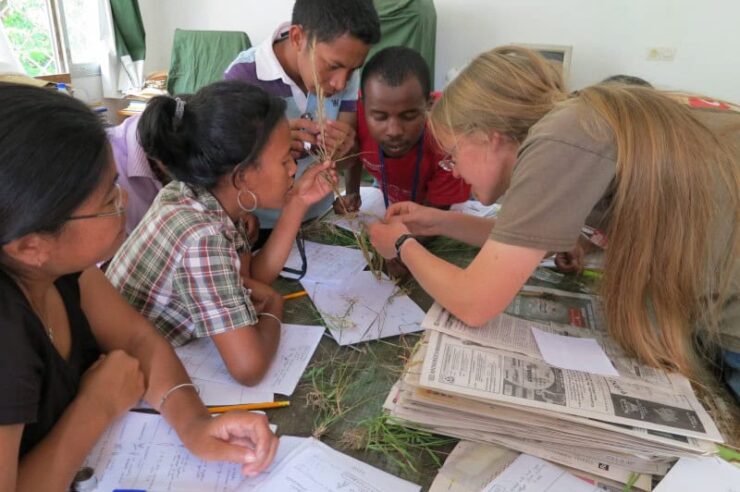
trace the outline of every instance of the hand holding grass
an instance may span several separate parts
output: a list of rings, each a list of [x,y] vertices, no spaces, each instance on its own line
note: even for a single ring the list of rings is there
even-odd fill
[[[399,222],[404,224],[408,231],[415,235],[426,236],[433,236],[442,234],[440,225],[442,224],[446,212],[432,207],[427,207],[411,202],[400,202],[391,205],[386,212],[385,221],[388,223],[395,223]]]
[[[396,250],[395,243],[401,235],[411,233],[405,224],[399,221],[394,222],[379,222],[368,225],[368,232],[372,246],[386,259],[396,258]]]
[[[356,133],[353,127],[345,122],[337,120],[326,120],[323,134],[319,135],[318,144],[322,146],[326,155],[334,160],[347,155],[354,145]]]
[[[333,209],[336,214],[341,215],[358,212],[362,204],[360,194],[358,193],[350,193],[342,196],[338,196],[335,200],[333,205]]]
[[[306,142],[312,146],[317,144],[317,137],[320,132],[319,124],[309,119],[304,118],[290,119],[289,124],[291,132],[291,153],[296,160],[307,155],[305,144]]]
[[[309,167],[295,183],[288,195],[288,200],[297,200],[299,203],[307,208],[319,201],[336,188],[338,179],[334,163],[330,161],[325,162]]]

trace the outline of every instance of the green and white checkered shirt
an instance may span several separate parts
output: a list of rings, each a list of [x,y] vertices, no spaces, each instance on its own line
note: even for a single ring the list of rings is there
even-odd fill
[[[173,345],[179,346],[194,338],[207,337],[257,323],[256,311],[240,278],[240,255],[250,249],[243,222],[235,225],[215,197],[205,189],[174,181],[163,188],[140,223],[132,232],[112,261],[106,274],[112,283],[135,308],[151,321]]]

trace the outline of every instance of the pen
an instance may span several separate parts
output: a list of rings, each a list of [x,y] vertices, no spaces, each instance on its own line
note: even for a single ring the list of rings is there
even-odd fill
[[[283,299],[285,300],[289,300],[301,297],[307,295],[307,293],[305,290],[301,290],[293,293],[283,295]]]
[[[209,406],[208,410],[210,414],[224,413],[229,411],[240,410],[262,410],[280,408],[286,407],[290,405],[290,401],[279,401],[275,402],[270,402],[256,403],[242,404],[218,406]]]

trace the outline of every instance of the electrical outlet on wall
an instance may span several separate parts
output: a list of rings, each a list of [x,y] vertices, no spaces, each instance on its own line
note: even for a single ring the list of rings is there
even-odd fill
[[[646,60],[650,61],[674,61],[676,52],[676,47],[653,47],[648,49]]]

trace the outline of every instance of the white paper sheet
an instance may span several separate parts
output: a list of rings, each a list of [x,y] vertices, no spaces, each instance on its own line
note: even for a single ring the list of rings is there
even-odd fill
[[[105,492],[118,488],[139,489],[162,492],[176,491],[181,492],[225,492],[234,490],[240,484],[247,483],[261,477],[243,479],[240,465],[222,462],[205,462],[195,457],[184,447],[174,431],[160,415],[130,412],[107,429],[86,459],[85,466],[93,467],[98,484],[95,490]],[[303,439],[282,437],[275,460],[268,471],[277,466],[280,460],[302,443]]]
[[[470,215],[481,217],[495,217],[498,213],[501,207],[500,205],[495,203],[487,206],[476,200],[469,200],[465,202],[457,204],[453,204],[450,208],[451,211],[455,211]]]
[[[704,458],[684,458],[680,459],[658,485],[653,492],[694,492],[698,491],[727,492],[740,492],[740,469],[734,466],[718,457],[708,457]]]
[[[482,490],[486,492],[599,492],[598,488],[584,481],[569,474],[558,467],[538,458],[528,455],[521,455],[495,479]]]
[[[199,389],[199,394],[201,399],[205,405],[214,405],[218,406],[242,404],[247,403],[255,403],[270,402],[274,401],[274,394],[271,392],[266,392],[256,391],[251,388],[242,385],[234,381],[227,383],[222,383],[191,377],[193,383],[197,385]]]
[[[340,283],[344,280],[351,277],[365,268],[367,264],[360,250],[341,246],[327,245],[305,240],[305,250],[307,261],[307,270],[302,279],[309,282]],[[301,270],[302,261],[295,242],[285,265],[290,269]],[[291,279],[296,279],[298,275],[282,271],[281,276]]]
[[[421,487],[396,477],[353,458],[338,452],[313,438],[307,439],[278,465],[259,484],[259,490],[287,492],[409,492],[418,492]],[[242,485],[236,492],[248,492],[256,488]]]
[[[398,293],[395,284],[387,278],[377,280],[371,272],[361,272],[350,279],[339,285],[317,283],[313,284],[303,282],[306,290],[324,319],[337,343],[341,345],[348,345],[366,341],[389,337],[422,330],[420,325],[425,313],[407,296]]]
[[[268,372],[259,384],[250,388],[244,388],[246,392],[262,393],[277,393],[291,396],[302,374],[316,349],[324,332],[324,326],[311,326],[284,324],[281,331],[281,340],[275,357]],[[217,349],[211,340],[207,338],[194,341],[176,349],[177,353],[191,378],[229,385],[239,385],[236,381],[231,377]]]
[[[374,187],[365,186],[360,188],[360,194],[362,203],[359,213],[346,216],[340,216],[332,217],[329,221],[338,227],[355,232],[360,232],[363,226],[383,219],[386,211],[382,191]]]
[[[591,373],[605,376],[620,377],[603,349],[595,339],[589,338],[580,338],[560,335],[546,332],[535,327],[531,327],[532,331],[543,359],[549,364],[561,368]]]

